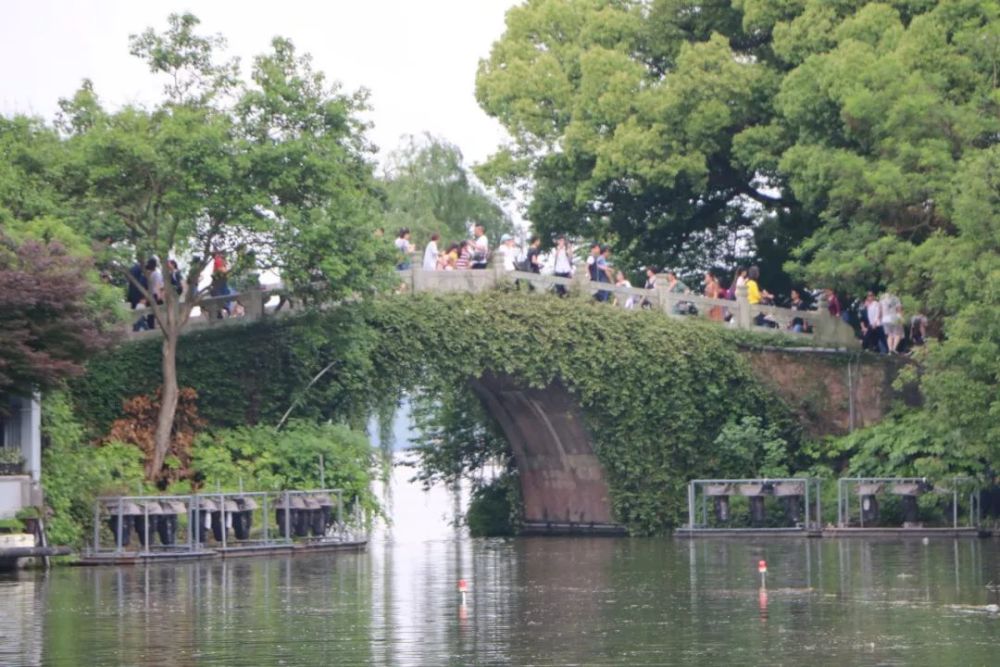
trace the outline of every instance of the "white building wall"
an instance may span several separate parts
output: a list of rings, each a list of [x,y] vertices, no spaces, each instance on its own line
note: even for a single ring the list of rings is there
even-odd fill
[[[10,518],[22,507],[42,504],[41,481],[41,443],[40,420],[41,409],[39,395],[29,399],[17,398],[11,399],[9,414],[4,423],[3,441],[6,447],[19,449],[24,462],[22,475],[0,477],[0,518]]]

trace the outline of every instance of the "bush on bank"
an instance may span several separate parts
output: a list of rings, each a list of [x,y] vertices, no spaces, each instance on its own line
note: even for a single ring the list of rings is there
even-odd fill
[[[280,429],[269,425],[244,426],[207,432],[197,438],[194,447],[193,469],[195,482],[207,491],[310,489],[329,488],[342,490],[345,506],[358,506],[371,514],[379,511],[378,502],[371,490],[372,472],[377,466],[375,454],[364,434],[342,425],[293,420]]]
[[[43,481],[46,504],[51,512],[46,528],[49,543],[79,545],[90,535],[93,522],[94,501],[101,495],[114,494],[141,494],[151,490],[144,479],[143,454],[139,449],[129,444],[113,443],[102,446],[91,444],[80,421],[75,417],[73,408],[66,393],[55,392],[45,395],[42,412],[43,454]]]
[[[371,516],[381,510],[369,487],[378,462],[364,434],[336,424],[320,424],[294,420],[281,429],[264,425],[214,429],[201,433],[195,441],[191,478],[175,483],[163,491],[167,493],[189,493],[194,490],[214,491],[340,488],[347,511],[357,506]],[[49,542],[82,546],[91,535],[94,504],[99,496],[154,494],[160,492],[144,479],[144,453],[132,444],[120,442],[98,444],[89,440],[82,424],[74,417],[72,407],[65,394],[53,393],[45,397],[42,428],[45,441],[43,455],[45,500],[50,512],[47,528]]]

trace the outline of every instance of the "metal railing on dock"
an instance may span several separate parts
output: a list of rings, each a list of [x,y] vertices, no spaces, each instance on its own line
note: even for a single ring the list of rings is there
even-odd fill
[[[688,483],[688,518],[687,531],[759,531],[782,532],[819,530],[821,526],[820,480],[813,478],[787,478],[695,479]],[[750,527],[735,526],[730,500],[732,496],[748,498]],[[768,497],[780,498],[783,504],[784,526],[767,525],[765,501]],[[714,525],[709,521],[708,498],[713,498],[713,513]]]
[[[84,560],[98,561],[103,558],[117,561],[197,558],[270,552],[345,543],[363,543],[368,540],[357,506],[353,517],[346,516],[342,489],[300,490],[215,493],[163,496],[120,496],[99,498],[94,505],[93,546],[84,556]],[[133,532],[139,544],[137,549],[130,549]]]
[[[852,523],[850,495],[858,495],[857,529],[874,528],[880,517],[879,497],[892,496],[899,497],[904,529],[925,528],[919,521],[918,497],[929,493],[950,496],[951,529],[977,529],[980,524],[980,510],[979,485],[975,477],[955,476],[936,484],[925,477],[851,477],[838,479],[837,528],[850,528]],[[968,520],[965,526],[960,525],[960,502],[968,491]]]

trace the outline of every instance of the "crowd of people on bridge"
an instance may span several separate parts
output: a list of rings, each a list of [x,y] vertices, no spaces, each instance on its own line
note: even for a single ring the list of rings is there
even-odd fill
[[[911,318],[907,337],[902,304],[896,296],[887,292],[879,296],[871,290],[864,299],[845,309],[834,290],[813,291],[792,289],[780,305],[803,314],[792,318],[785,328],[795,333],[812,333],[813,325],[807,312],[817,310],[821,293],[829,316],[840,318],[858,332],[864,349],[883,354],[899,354],[912,345],[922,345],[927,335],[927,318],[921,314]],[[530,236],[522,249],[510,234],[503,234],[496,249],[492,251],[483,225],[477,224],[472,227],[472,237],[444,245],[439,234],[432,234],[423,250],[420,268],[429,271],[454,271],[484,269],[491,261],[500,262],[506,272],[520,271],[538,274],[547,273],[560,278],[572,278],[579,263],[570,240],[562,235],[556,237],[552,248],[548,253],[541,251],[542,241],[538,236]],[[705,271],[701,278],[701,295],[710,299],[735,301],[740,289],[745,287],[749,305],[779,305],[779,298],[761,285],[759,267],[751,265],[737,268],[728,281],[713,270]],[[583,262],[589,281],[618,287],[633,288],[624,271],[613,266],[611,246],[594,242]],[[645,289],[653,289],[663,280],[669,293],[680,295],[696,293],[672,270],[659,271],[653,267],[645,267]],[[627,309],[651,307],[652,300],[632,294],[619,295],[613,290],[598,289],[593,298],[600,302],[609,302]],[[395,245],[399,258],[396,268],[409,269],[417,252],[409,229],[403,227],[397,234]],[[733,322],[733,310],[721,304],[711,304],[704,315],[709,319],[720,322]],[[783,327],[766,309],[755,313],[754,325],[769,328]],[[699,311],[694,303],[679,298],[673,307],[674,314],[695,314]],[[552,290],[561,297],[569,294],[565,284],[556,284]]]
[[[151,257],[144,263],[136,261],[130,268],[126,289],[126,299],[133,311],[143,311],[132,325],[133,332],[155,329],[156,322],[149,296],[160,306],[165,303],[165,289],[173,290],[179,297],[183,296],[187,287],[187,282],[176,259],[170,258],[167,263],[166,280],[156,257]],[[209,289],[209,296],[214,297],[235,295],[236,291],[228,284],[229,267],[222,251],[216,249],[209,264],[212,268]],[[236,297],[231,300],[225,301],[214,315],[219,318],[242,317],[245,313],[244,307]]]
[[[495,261],[507,272],[544,273],[570,280],[580,268],[591,282],[621,288],[633,288],[625,271],[613,265],[611,246],[593,242],[581,264],[570,240],[562,235],[556,237],[551,251],[542,252],[542,238],[531,235],[522,248],[510,234],[502,234],[496,248],[492,250],[483,224],[474,224],[471,237],[445,244],[438,233],[431,234],[422,253],[418,253],[408,228],[400,228],[394,241],[398,270],[410,269],[417,260],[421,269],[428,271],[482,270]],[[928,319],[921,313],[909,319],[909,335],[900,298],[888,292],[878,295],[874,290],[845,309],[834,290],[825,288],[822,292],[829,316],[840,318],[858,331],[864,349],[883,354],[903,354],[910,346],[923,344],[927,336]],[[134,332],[155,328],[155,317],[147,300],[147,294],[159,304],[164,304],[165,290],[170,289],[182,296],[186,290],[185,278],[175,259],[169,259],[166,271],[162,271],[156,258],[150,258],[144,263],[137,262],[131,267],[126,297],[132,309],[143,311],[133,325]],[[728,281],[712,269],[700,275],[700,294],[717,302],[705,306],[704,316],[713,321],[734,323],[734,310],[717,301],[735,301],[744,287],[749,305],[778,305],[778,298],[760,284],[760,269],[756,266],[738,267]],[[645,275],[644,289],[651,290],[662,284],[675,298],[672,307],[673,314],[700,314],[697,305],[682,296],[697,294],[672,270],[643,267]],[[210,297],[234,295],[217,310],[216,317],[241,317],[245,312],[228,281],[229,268],[223,252],[216,250],[210,260],[211,272]],[[812,333],[813,325],[807,312],[818,310],[820,293],[792,288],[783,306],[804,313],[793,318],[783,326],[795,333]],[[654,301],[635,292],[597,288],[594,294],[595,301],[608,302],[627,309],[652,307]],[[756,326],[772,328],[783,327],[765,308],[756,312],[753,321]],[[557,283],[551,288],[558,296],[567,296],[567,284]]]

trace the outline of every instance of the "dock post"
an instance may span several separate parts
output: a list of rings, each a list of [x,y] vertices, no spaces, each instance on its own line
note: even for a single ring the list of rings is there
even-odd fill
[[[95,501],[94,512],[94,543],[93,549],[96,554],[99,551],[100,539],[100,501]]]
[[[270,540],[269,540],[268,505],[268,494],[264,493],[262,497],[263,499],[262,503],[263,511],[263,539],[265,544],[269,544]]]
[[[688,524],[689,529],[695,529],[695,480],[692,480],[688,486],[688,492],[689,526]]]
[[[341,534],[341,539],[343,539],[345,528],[343,521],[343,504],[342,491],[339,489],[337,489],[338,504],[337,513],[338,529]]]
[[[821,503],[821,484],[819,480],[816,480],[816,526],[817,530],[822,530]]]
[[[147,553],[151,551],[149,543],[148,501],[143,503],[144,531],[143,540],[143,545],[142,545]]]
[[[120,553],[122,549],[123,533],[123,518],[122,514],[123,508],[123,502],[121,497],[119,497],[117,507],[117,522],[116,526],[117,532],[116,553]]]
[[[837,499],[837,521],[838,527],[844,527],[843,512],[842,487],[842,480],[838,480],[837,483],[838,496]]]
[[[285,517],[285,539],[291,542],[291,528],[290,505],[290,497],[288,491],[284,491],[284,495],[285,505],[284,503]]]
[[[219,496],[220,518],[221,523],[222,549],[225,551],[227,544],[227,515],[224,495],[220,493]]]
[[[810,504],[810,500],[809,489],[810,485],[807,479],[804,485],[804,491],[805,495],[804,499],[805,505],[805,510],[804,514],[805,518],[805,529],[807,533],[809,530]]]

